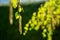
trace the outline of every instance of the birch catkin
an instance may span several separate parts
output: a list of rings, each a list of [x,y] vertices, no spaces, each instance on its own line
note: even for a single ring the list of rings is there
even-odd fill
[[[18,0],[18,8],[19,20],[19,31],[21,35],[22,33],[22,18],[20,14],[19,9],[21,8],[20,4],[20,0]]]
[[[13,24],[13,9],[12,5],[11,0],[10,0],[9,11],[9,20],[10,24]]]

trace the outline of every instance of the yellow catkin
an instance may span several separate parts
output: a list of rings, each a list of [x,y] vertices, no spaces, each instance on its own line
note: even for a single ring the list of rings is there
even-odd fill
[[[43,37],[46,37],[46,35],[48,35],[48,37],[47,40],[52,40],[52,34],[53,32],[51,32],[55,30],[55,26],[58,23],[59,24],[60,22],[59,21],[60,21],[60,15],[59,14],[60,14],[59,10],[60,11],[60,7],[58,7],[59,5],[58,5],[59,3],[58,2],[60,2],[60,0],[49,0],[49,1],[45,2],[44,6],[42,6],[38,8],[38,11],[37,12],[34,12],[30,20],[29,20],[29,24],[28,25],[31,25],[31,26],[27,26],[30,27],[28,30],[31,30],[34,29],[34,30],[39,30],[40,27],[41,25],[42,30],[44,30],[45,28],[47,28],[47,30],[45,30],[45,32],[42,32],[42,34],[44,35]],[[40,25],[38,26],[39,23]],[[46,32],[47,34],[45,34]],[[57,1],[59,1],[57,2]],[[31,27],[31,26],[33,26]],[[49,31],[47,32],[47,31]],[[59,21],[58,21],[59,20]]]

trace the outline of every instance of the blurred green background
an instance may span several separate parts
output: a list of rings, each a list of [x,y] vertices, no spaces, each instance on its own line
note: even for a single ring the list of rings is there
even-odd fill
[[[42,30],[40,29],[37,31],[31,30],[33,31],[28,31],[27,35],[25,36],[19,34],[18,20],[15,19],[15,13],[14,16],[14,20],[13,18],[14,22],[13,25],[10,25],[9,22],[9,6],[0,6],[0,40],[46,40],[44,39],[43,39],[42,34]],[[44,3],[45,2],[36,4],[24,5],[20,5],[23,7],[24,11],[25,12],[21,12],[22,20],[23,28],[25,25],[29,20],[30,18],[31,20],[31,17],[33,13],[33,12],[37,12],[39,7],[40,7],[41,4],[44,4]],[[60,27],[57,26],[55,31],[52,33],[54,33],[52,37],[53,37],[53,40],[60,40]],[[18,8],[14,9],[14,13],[18,10],[16,9]],[[24,32],[24,29],[23,30]]]

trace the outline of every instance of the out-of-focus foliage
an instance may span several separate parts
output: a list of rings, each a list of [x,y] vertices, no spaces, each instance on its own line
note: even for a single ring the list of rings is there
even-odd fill
[[[46,2],[45,1],[44,7],[42,4],[40,8],[38,8],[38,12],[34,12],[31,19],[30,18],[29,23],[28,21],[24,28],[25,30],[23,34],[23,35],[27,35],[26,34],[29,29],[31,31],[33,29],[37,31],[37,29],[38,31],[40,27],[43,31],[42,34],[44,38],[48,37],[47,40],[52,40],[52,36],[53,32],[55,29],[55,25],[60,23],[59,20],[60,22],[60,11],[59,13],[60,9],[60,4],[59,6],[60,2],[59,0],[50,0]],[[16,8],[17,6],[17,4],[18,0],[12,0],[13,8]],[[19,17],[19,16],[18,12],[15,13],[16,19],[20,18]],[[23,9],[24,8],[19,8],[19,12],[21,12]],[[47,37],[47,35],[48,35],[48,36]]]
[[[16,8],[17,6],[18,0],[11,0],[13,8]]]
[[[52,34],[53,34],[53,32],[55,30],[55,25],[59,24],[60,23],[60,12],[59,11],[60,11],[60,0],[49,0],[49,1],[45,2],[44,6],[42,4],[40,8],[38,8],[38,12],[34,12],[32,18],[29,20],[29,22],[27,23],[24,28],[25,29],[25,32],[23,33],[23,35],[26,35],[27,31],[30,30],[31,31],[33,29],[36,30],[36,31],[39,30],[40,27],[44,31],[42,32],[43,37],[46,37],[47,36],[48,37],[47,40],[52,40]],[[47,35],[48,35],[48,36]]]
[[[21,35],[22,33],[22,18],[20,14],[21,13],[23,9],[20,4],[20,0],[11,0],[12,5],[14,9],[18,8],[15,14],[16,19],[19,19],[19,31]]]
[[[17,11],[15,14],[16,19],[19,19],[19,15]]]
[[[17,11],[15,14],[16,19],[19,19],[19,15]],[[20,14],[23,10],[22,6],[20,9],[19,7],[19,9]]]
[[[22,12],[23,8],[21,6],[19,9],[19,12]]]
[[[14,9],[16,9],[18,5],[18,0],[11,0],[12,5]],[[19,18],[18,10],[15,14],[16,19],[20,19]],[[19,11],[20,12],[24,9],[21,7],[18,9]]]

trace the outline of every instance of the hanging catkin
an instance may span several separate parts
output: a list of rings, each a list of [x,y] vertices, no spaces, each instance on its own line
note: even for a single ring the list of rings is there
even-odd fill
[[[22,33],[22,16],[20,14],[19,10],[21,6],[20,5],[20,0],[18,0],[18,7],[19,19],[19,31],[21,35]]]
[[[10,24],[13,24],[13,9],[11,1],[10,0],[9,11],[9,20]]]

